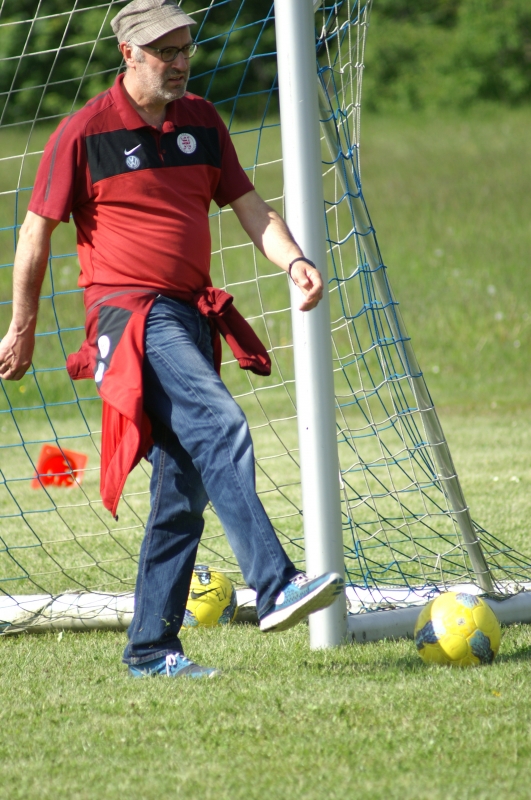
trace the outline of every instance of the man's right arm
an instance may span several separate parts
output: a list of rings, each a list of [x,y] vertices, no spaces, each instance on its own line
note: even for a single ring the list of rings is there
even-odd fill
[[[9,329],[0,342],[0,378],[7,380],[20,380],[24,375],[31,364],[34,347],[39,299],[41,289],[48,261],[51,234],[58,224],[58,220],[43,217],[28,211],[20,232],[13,272],[13,308],[12,319]]]

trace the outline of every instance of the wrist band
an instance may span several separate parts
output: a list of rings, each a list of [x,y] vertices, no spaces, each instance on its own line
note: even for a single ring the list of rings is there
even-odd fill
[[[289,265],[288,270],[288,274],[291,279],[291,274],[292,268],[295,263],[299,261],[302,261],[308,264],[314,268],[316,268],[314,262],[305,257],[296,257]]]

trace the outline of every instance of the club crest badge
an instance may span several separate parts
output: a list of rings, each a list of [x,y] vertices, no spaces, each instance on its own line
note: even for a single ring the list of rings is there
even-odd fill
[[[134,170],[138,169],[140,167],[141,163],[140,159],[135,155],[129,155],[126,159],[126,164],[129,169]]]
[[[183,153],[188,154],[192,154],[196,150],[197,146],[196,140],[192,134],[186,133],[181,133],[177,138],[177,144],[179,148]]]

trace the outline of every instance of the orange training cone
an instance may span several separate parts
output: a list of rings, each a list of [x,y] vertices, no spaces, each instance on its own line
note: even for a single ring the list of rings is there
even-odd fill
[[[41,450],[36,468],[36,473],[31,483],[31,488],[39,488],[45,486],[72,487],[81,483],[88,457],[84,454],[50,445],[44,445]]]

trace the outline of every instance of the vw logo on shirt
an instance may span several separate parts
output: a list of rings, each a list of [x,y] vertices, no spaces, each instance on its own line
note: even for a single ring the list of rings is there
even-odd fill
[[[139,168],[141,164],[141,162],[139,158],[135,155],[129,155],[126,159],[126,166],[132,170],[135,170]]]
[[[183,153],[188,154],[192,154],[196,150],[197,146],[196,140],[192,134],[186,133],[181,133],[177,138],[177,144],[179,148]]]

